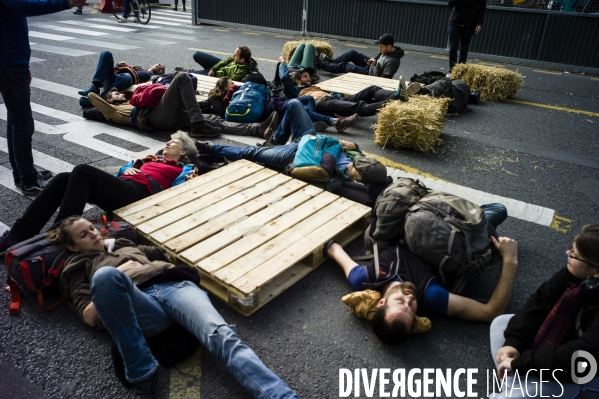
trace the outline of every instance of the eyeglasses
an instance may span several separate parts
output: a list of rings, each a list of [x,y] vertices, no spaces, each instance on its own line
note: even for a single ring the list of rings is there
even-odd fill
[[[567,252],[570,252],[566,254],[569,258],[577,260],[584,263],[588,264],[592,266],[596,266],[595,265],[587,261],[580,258],[576,257],[570,254],[573,252],[573,248],[569,248]]]

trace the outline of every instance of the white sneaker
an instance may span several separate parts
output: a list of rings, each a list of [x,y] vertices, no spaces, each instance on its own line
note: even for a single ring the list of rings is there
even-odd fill
[[[117,21],[120,23],[126,23],[128,22],[127,18],[121,18]]]

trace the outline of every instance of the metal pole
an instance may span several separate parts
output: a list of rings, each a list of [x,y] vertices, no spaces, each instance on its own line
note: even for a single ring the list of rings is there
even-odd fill
[[[307,26],[308,5],[308,0],[304,0],[304,3],[302,17],[302,36],[306,36]]]
[[[197,25],[197,21],[198,17],[197,15],[198,3],[199,0],[192,0],[192,25]]]

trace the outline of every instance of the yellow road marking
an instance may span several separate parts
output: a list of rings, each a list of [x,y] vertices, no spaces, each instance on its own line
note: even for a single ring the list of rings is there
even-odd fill
[[[243,34],[250,35],[260,35],[260,33],[246,32],[242,32]]]
[[[286,38],[290,39],[295,38],[290,36],[275,35],[274,37],[281,38]]]
[[[482,61],[477,64],[479,64],[488,66],[499,67],[504,67],[504,64],[497,63],[485,62]]]
[[[95,3],[92,8],[91,13],[94,14],[98,13],[99,9],[99,3]],[[87,2],[86,5],[88,5]]]
[[[559,232],[561,232],[565,234],[569,232],[571,230],[572,226],[573,220],[563,217],[554,214],[550,227],[551,228]]]
[[[556,72],[552,71],[540,70],[533,69],[533,72],[537,72],[541,73],[557,75],[562,75],[562,72]]]
[[[448,58],[448,56],[432,55],[429,57],[432,58],[443,59],[447,60]]]
[[[201,367],[201,349],[198,349],[195,353],[183,362],[175,366],[170,369],[170,380],[169,399],[174,399],[195,398],[200,399],[200,389]]]
[[[364,48],[368,48],[368,46],[353,44],[347,44],[345,45],[349,47]]]
[[[598,80],[599,82],[599,78],[591,78],[591,80]]]
[[[391,168],[404,170],[406,172],[419,175],[420,176],[437,180],[441,181],[448,182],[448,181],[438,177],[432,175],[426,172],[423,172],[417,169],[407,165],[398,163],[391,160],[385,157],[378,155],[364,152],[365,156],[372,157],[378,160],[384,165]]]
[[[213,30],[223,32],[229,32],[229,30],[223,29],[218,29],[214,28]]]
[[[224,52],[212,50],[193,48],[189,48],[189,50],[200,51],[215,54],[225,55],[229,57],[230,56],[232,56],[232,53],[228,52]],[[265,58],[251,57],[256,60],[270,62],[276,63],[279,61],[277,60],[267,59]]]
[[[599,117],[599,113],[595,112],[580,110],[550,105],[537,103],[513,99],[506,99],[505,101],[521,104],[528,105],[545,108],[568,112],[582,114]]]

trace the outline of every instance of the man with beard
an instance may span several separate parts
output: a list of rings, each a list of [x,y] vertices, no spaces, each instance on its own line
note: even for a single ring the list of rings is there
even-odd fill
[[[379,252],[378,257],[381,270],[389,270],[391,262],[399,260],[398,273],[387,282],[377,287],[372,282],[372,265],[362,266],[356,264],[340,245],[332,241],[326,244],[325,249],[326,254],[340,265],[344,272],[350,285],[355,292],[371,288],[378,290],[382,296],[376,305],[376,310],[372,319],[374,332],[385,343],[394,345],[402,342],[413,329],[421,314],[441,314],[466,320],[486,322],[490,322],[497,316],[504,313],[509,301],[518,264],[517,257],[517,244],[515,240],[505,237],[491,238],[498,250],[502,259],[502,271],[497,285],[489,301],[485,304],[469,298],[451,293],[442,285],[437,268],[423,260],[399,243],[387,246]],[[495,227],[507,217],[507,212],[502,204],[490,204],[482,206],[488,220]]]

